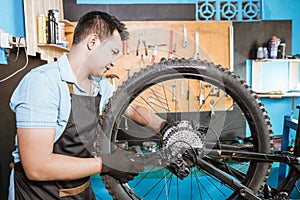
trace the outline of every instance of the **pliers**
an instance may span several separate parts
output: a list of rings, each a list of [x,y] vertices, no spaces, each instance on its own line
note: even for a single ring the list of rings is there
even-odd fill
[[[145,56],[149,55],[148,54],[148,52],[146,42],[144,39],[144,34],[142,33],[139,34],[139,39],[137,44],[136,55],[137,57],[139,54],[139,46],[142,41],[144,48],[145,52]]]

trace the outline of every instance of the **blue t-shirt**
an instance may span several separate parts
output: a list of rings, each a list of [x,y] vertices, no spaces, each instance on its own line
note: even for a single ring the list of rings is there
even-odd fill
[[[67,124],[71,109],[71,105],[69,89],[66,82],[74,83],[74,90],[75,94],[87,95],[78,85],[66,55],[66,53],[55,62],[44,65],[31,70],[21,81],[13,93],[10,103],[10,107],[16,114],[16,124],[17,128],[55,128],[56,130],[55,141],[61,136]],[[91,77],[93,87],[92,94],[94,96],[101,94],[100,110],[104,109],[105,105],[110,97],[112,96],[114,89],[113,85],[106,79],[102,77]],[[14,158],[14,162],[19,162],[20,158],[18,149],[17,136],[16,139],[16,149],[13,153]]]

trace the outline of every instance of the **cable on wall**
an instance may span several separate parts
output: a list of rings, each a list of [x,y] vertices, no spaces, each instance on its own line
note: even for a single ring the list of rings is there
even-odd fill
[[[15,62],[18,59],[19,55],[19,48],[23,46],[24,48],[25,53],[26,57],[26,61],[25,65],[18,70],[13,73],[10,75],[0,80],[0,83],[4,82],[11,78],[17,74],[22,71],[27,67],[29,59],[28,60],[28,55],[26,47],[24,46],[19,42],[17,43],[13,43],[13,44],[18,46],[17,54],[15,59],[11,62]]]

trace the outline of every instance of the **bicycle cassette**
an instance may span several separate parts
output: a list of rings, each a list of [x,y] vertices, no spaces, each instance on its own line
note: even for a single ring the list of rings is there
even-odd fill
[[[171,127],[164,133],[162,141],[162,162],[166,168],[177,176],[181,179],[189,175],[191,169],[196,161],[196,157],[203,152],[204,143],[205,135],[203,131],[199,131],[201,130],[197,124],[193,122],[186,121],[182,121]]]
[[[163,138],[163,143],[162,145],[163,149],[167,149],[171,148],[174,151],[178,153],[183,149],[203,149],[204,146],[205,132],[208,129],[202,128],[196,122],[191,121],[193,122],[186,121],[184,120],[171,127],[164,133]]]

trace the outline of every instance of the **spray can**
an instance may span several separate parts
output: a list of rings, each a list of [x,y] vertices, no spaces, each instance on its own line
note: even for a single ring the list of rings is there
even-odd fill
[[[276,59],[278,54],[278,47],[280,43],[280,39],[275,36],[272,36],[268,43],[269,58],[274,59]]]

